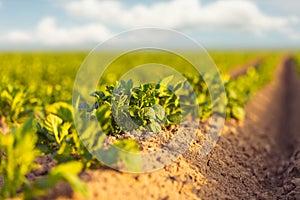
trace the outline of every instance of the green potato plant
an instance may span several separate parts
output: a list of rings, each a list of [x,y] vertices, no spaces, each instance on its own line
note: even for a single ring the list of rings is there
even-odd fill
[[[115,85],[107,86],[105,91],[96,91],[91,94],[96,100],[94,104],[90,109],[88,105],[85,104],[87,113],[90,117],[94,115],[96,116],[104,131],[109,134],[120,134],[125,132],[123,131],[131,131],[135,129],[152,131],[153,132],[160,132],[162,125],[177,124],[181,122],[181,110],[178,97],[173,93],[180,88],[180,85],[176,86],[174,91],[165,86],[172,80],[172,77],[167,77],[156,84],[143,84],[133,88],[133,80],[117,82]]]

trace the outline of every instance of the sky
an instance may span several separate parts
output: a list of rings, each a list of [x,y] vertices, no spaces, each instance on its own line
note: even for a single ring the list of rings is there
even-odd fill
[[[300,48],[300,1],[296,0],[181,0],[66,0],[0,0],[0,50],[36,50],[71,49],[75,50],[90,49],[123,31],[146,27],[155,27],[171,29],[181,32],[189,36],[207,48],[222,49],[226,48],[263,49]]]

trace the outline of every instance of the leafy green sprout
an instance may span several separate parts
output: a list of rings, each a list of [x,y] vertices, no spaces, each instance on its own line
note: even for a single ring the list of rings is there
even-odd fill
[[[27,174],[39,166],[34,161],[40,153],[36,146],[38,138],[35,127],[36,123],[33,117],[29,117],[20,127],[14,127],[10,133],[6,135],[0,134],[0,171],[2,182],[0,190],[0,198],[8,198],[18,196],[18,191],[22,190],[24,193],[20,194],[26,199],[31,199],[34,197],[44,195],[46,194],[47,189],[52,188],[58,181],[67,181],[73,188],[73,189],[85,195],[88,194],[85,186],[77,176],[83,169],[83,164],[77,161],[70,162],[56,165],[49,173],[46,177],[37,179],[34,181],[29,182],[26,178]]]
[[[95,97],[96,101],[91,109],[86,105],[82,106],[86,108],[90,111],[89,114],[94,113],[97,117],[105,132],[111,134],[120,134],[126,131],[139,130],[146,130],[154,132],[160,132],[162,126],[171,124],[180,123],[182,114],[180,106],[179,99],[170,88],[166,87],[167,83],[164,79],[156,84],[142,84],[134,88],[132,79],[126,82],[122,80],[114,85],[108,86],[106,87],[106,91],[96,91],[90,95]],[[178,84],[174,89],[178,90],[182,84]],[[167,77],[169,82],[174,77]],[[104,121],[108,123],[103,123]]]

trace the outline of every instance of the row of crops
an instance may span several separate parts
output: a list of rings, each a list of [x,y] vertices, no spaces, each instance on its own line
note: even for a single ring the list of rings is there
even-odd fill
[[[300,75],[300,54],[298,54],[294,56],[295,61],[297,65],[296,64],[297,68],[298,69],[296,69],[299,75]]]
[[[0,57],[1,74],[0,81],[0,173],[0,198],[19,196],[29,199],[33,197],[43,195],[59,181],[67,181],[74,190],[87,195],[88,192],[83,182],[77,176],[83,170],[88,168],[95,169],[101,167],[101,163],[88,152],[79,139],[73,120],[72,112],[72,91],[76,73],[87,53],[2,53]],[[146,63],[152,60],[180,68],[186,63],[180,59],[170,61],[169,55],[143,54],[136,60],[133,56],[119,59],[113,63],[111,68],[105,71],[104,81],[98,83],[100,87],[90,93],[95,98],[95,102],[92,106],[81,102],[77,105],[82,107],[82,117],[90,119],[94,116],[99,122],[107,134],[115,135],[136,129],[148,129],[154,132],[159,132],[163,126],[178,124],[186,113],[182,113],[182,106],[173,91],[185,88],[187,82],[179,82],[171,89],[165,86],[172,81],[172,77],[167,77],[154,84],[142,84],[136,85],[132,80],[116,82],[119,77],[131,67]],[[213,52],[212,56],[221,71],[227,97],[226,102],[226,117],[242,121],[245,117],[244,106],[256,91],[272,80],[274,70],[278,64],[281,57],[280,53],[258,53],[248,52],[243,54],[234,52],[229,53]],[[198,104],[200,113],[196,113],[202,121],[211,115],[213,103],[206,85],[202,77],[187,72],[185,75],[193,90],[197,92],[196,100]],[[29,181],[26,177],[28,173],[42,167],[33,161],[48,154],[56,161],[56,166],[44,174],[40,175]],[[246,74],[242,75],[236,79],[231,79],[227,74],[232,68],[259,57],[264,57],[258,68],[249,68]],[[130,151],[139,151],[139,144],[132,140],[116,141],[115,145]],[[114,120],[113,115],[132,119],[138,126],[129,125],[121,128]],[[122,159],[122,155],[117,155],[116,162],[123,162],[130,168],[130,162]],[[190,103],[190,99],[186,98],[186,106]],[[205,80],[214,80],[214,76]],[[115,101],[119,105],[112,105]],[[114,91],[118,91],[117,96]]]

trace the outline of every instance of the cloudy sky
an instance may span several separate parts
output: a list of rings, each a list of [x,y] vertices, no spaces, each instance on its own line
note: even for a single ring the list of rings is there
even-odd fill
[[[24,1],[16,0],[0,0],[0,50],[64,49],[89,49],[122,31],[144,27],[159,27],[177,30],[184,33],[198,41],[207,48],[300,48],[300,1],[296,0],[197,0],[114,0],[31,0]]]

